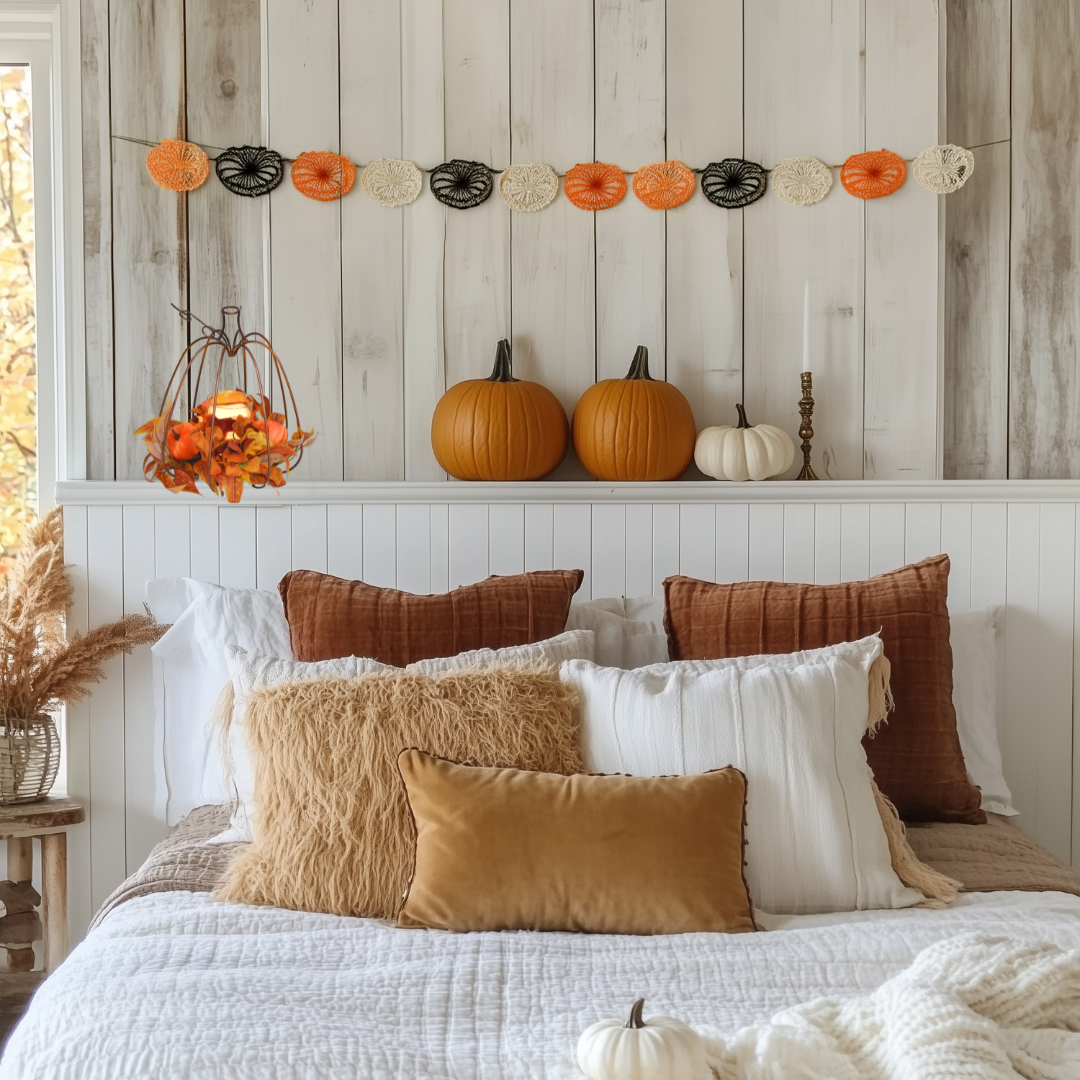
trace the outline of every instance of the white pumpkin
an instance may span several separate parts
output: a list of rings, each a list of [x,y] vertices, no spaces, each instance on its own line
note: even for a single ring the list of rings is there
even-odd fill
[[[786,471],[794,460],[795,446],[788,434],[780,428],[765,424],[750,426],[742,404],[736,406],[739,416],[739,426],[714,426],[703,429],[698,435],[695,450],[695,462],[703,473],[718,479],[734,481],[762,480]]]
[[[577,1046],[577,1061],[582,1072],[591,1080],[700,1080],[705,1073],[705,1048],[702,1038],[687,1024],[671,1017],[653,1017],[647,1023],[641,1018],[645,999],[638,999],[633,1005],[629,1020],[606,1019],[593,1024],[582,1033]]]

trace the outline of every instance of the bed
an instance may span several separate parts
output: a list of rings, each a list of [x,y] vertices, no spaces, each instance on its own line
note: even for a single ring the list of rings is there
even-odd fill
[[[228,817],[223,806],[196,809],[105,904],[88,936],[40,990],[0,1061],[0,1080],[80,1080],[132,1078],[393,1078],[578,1078],[573,1049],[579,1032],[601,1016],[621,1014],[638,995],[647,998],[648,1011],[674,1014],[705,1030],[729,1031],[766,1020],[781,1009],[824,996],[845,998],[870,992],[935,942],[972,932],[1047,942],[1080,950],[1080,879],[1006,820],[993,816],[986,826],[937,825],[909,830],[919,857],[959,878],[971,889],[945,910],[914,909],[805,916],[759,916],[759,934],[637,937],[516,932],[459,934],[400,930],[385,922],[218,903],[208,895],[235,849],[205,844]]]

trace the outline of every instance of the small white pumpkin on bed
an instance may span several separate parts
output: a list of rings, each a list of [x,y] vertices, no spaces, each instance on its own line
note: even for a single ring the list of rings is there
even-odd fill
[[[690,1026],[674,1018],[659,1016],[645,1022],[642,1017],[644,999],[638,999],[632,1007],[629,1020],[605,1019],[590,1026],[580,1036],[577,1047],[577,1061],[582,1072],[591,1080],[701,1080],[705,1066],[705,1047],[702,1039]]]
[[[739,418],[738,427],[714,426],[703,429],[698,435],[695,450],[695,462],[702,472],[717,479],[735,481],[762,480],[786,471],[794,460],[795,448],[791,437],[781,428],[769,424],[749,425],[743,405],[739,403],[736,407]]]

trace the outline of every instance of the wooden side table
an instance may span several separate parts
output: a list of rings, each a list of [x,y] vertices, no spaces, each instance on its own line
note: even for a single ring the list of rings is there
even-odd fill
[[[0,919],[0,946],[7,947],[9,971],[30,972],[34,964],[33,942],[44,938],[44,974],[51,974],[66,957],[68,942],[67,907],[67,827],[85,821],[85,811],[80,803],[72,799],[51,797],[41,801],[0,807],[0,839],[7,838],[8,880],[0,882],[0,900],[7,911]],[[42,895],[38,895],[32,884],[33,856],[32,842],[36,838],[41,845]]]

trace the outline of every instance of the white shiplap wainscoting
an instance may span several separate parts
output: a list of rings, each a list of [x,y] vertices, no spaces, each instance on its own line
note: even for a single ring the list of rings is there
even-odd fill
[[[308,568],[415,592],[439,592],[492,575],[555,567],[584,569],[580,598],[662,594],[662,579],[677,572],[718,581],[761,579],[827,583],[864,578],[943,551],[951,556],[950,605],[954,611],[1006,604],[999,716],[1006,775],[1022,815],[1018,823],[1059,857],[1080,866],[1080,800],[1074,800],[1074,682],[1080,650],[1080,545],[1077,531],[1078,481],[937,483],[598,484],[290,484],[280,493],[248,493],[237,507],[140,483],[67,483],[58,485],[58,499],[65,507],[65,551],[77,587],[70,627],[79,631],[143,608],[145,582],[155,577],[185,575],[234,587],[273,589],[289,568]],[[72,933],[78,941],[98,904],[141,861],[166,828],[153,817],[153,707],[149,650],[115,661],[90,700],[68,710],[68,791],[89,801],[88,823],[73,830],[70,864]]]

